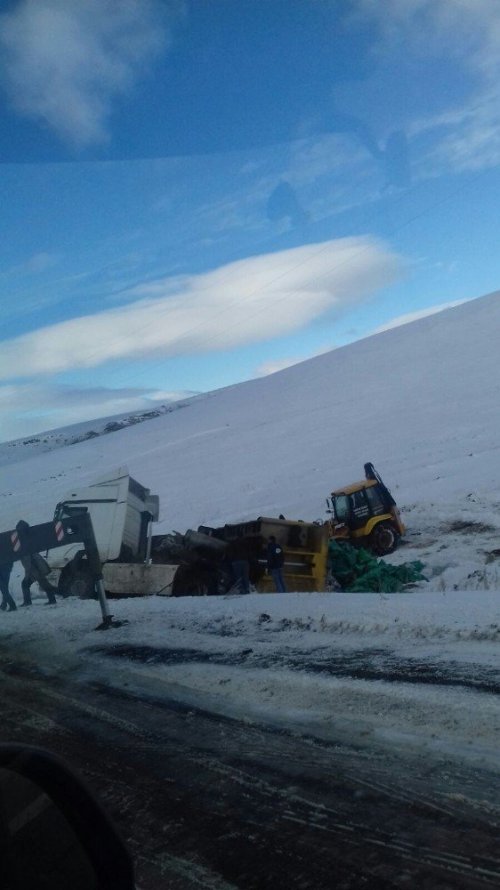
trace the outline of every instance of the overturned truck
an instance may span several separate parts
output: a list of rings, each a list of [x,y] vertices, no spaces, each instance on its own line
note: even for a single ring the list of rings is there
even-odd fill
[[[103,582],[107,594],[114,597],[153,594],[180,596],[225,594],[235,586],[230,566],[236,541],[240,557],[249,561],[251,583],[257,591],[273,590],[272,580],[266,574],[266,549],[269,536],[274,535],[285,554],[284,576],[287,589],[304,591],[325,589],[328,546],[328,530],[323,524],[260,517],[252,521],[215,528],[200,526],[183,534],[153,535],[153,528],[159,517],[159,498],[130,476],[125,466],[86,487],[73,489],[55,508],[54,521],[61,521],[82,510],[88,512],[91,518],[102,567]],[[76,542],[47,552],[46,557],[61,593],[85,598],[94,595],[94,583],[86,551]]]
[[[176,533],[152,538],[152,561],[178,565],[172,584],[172,595],[212,595],[225,593],[232,589],[234,583],[231,567],[232,554],[236,552],[236,542],[238,558],[248,560],[250,582],[257,591],[262,592],[274,590],[273,583],[266,571],[268,538],[272,535],[283,549],[285,561],[283,571],[286,586],[288,590],[305,591],[322,590],[325,586],[328,548],[327,528],[319,524],[263,517],[237,524],[227,524],[218,528],[199,526],[197,530],[189,530],[183,535]]]

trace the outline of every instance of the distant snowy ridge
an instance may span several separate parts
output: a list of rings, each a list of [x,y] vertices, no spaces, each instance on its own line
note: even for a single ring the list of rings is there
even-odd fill
[[[193,399],[200,398],[200,394],[194,394],[189,397],[175,402],[159,405],[157,408],[115,415],[83,422],[64,428],[48,431],[0,444],[0,465],[19,460],[19,450],[23,452],[21,459],[31,453],[46,453],[57,449],[76,444],[121,430],[131,426],[145,422],[188,406]]]

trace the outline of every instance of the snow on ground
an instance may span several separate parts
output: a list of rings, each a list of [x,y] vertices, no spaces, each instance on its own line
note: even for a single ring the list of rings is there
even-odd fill
[[[221,714],[276,725],[337,741],[344,737],[359,746],[388,743],[449,752],[480,763],[497,763],[500,728],[498,693],[500,689],[500,601],[496,592],[477,592],[472,607],[469,592],[414,592],[394,595],[325,593],[301,593],[173,599],[161,597],[117,601],[112,604],[115,617],[130,623],[103,633],[94,630],[100,616],[97,602],[65,601],[47,608],[40,596],[32,607],[4,617],[0,646],[15,646],[15,654],[36,663],[50,675],[74,676],[79,682],[98,680],[137,694],[177,700]]]
[[[64,601],[46,609],[40,596],[32,608],[0,616],[1,652],[34,660],[48,673],[60,671],[79,680],[96,678],[139,693],[174,698],[221,713],[282,725],[332,739],[345,732],[355,744],[391,743],[451,751],[466,757],[498,762],[500,731],[499,689],[500,565],[500,430],[497,332],[500,328],[500,297],[496,294],[315,358],[267,378],[228,388],[188,403],[184,409],[92,440],[36,455],[17,447],[18,460],[1,468],[0,529],[11,529],[21,516],[32,523],[50,520],[56,502],[76,485],[86,485],[117,465],[128,464],[131,474],[161,496],[163,532],[282,513],[291,518],[324,519],[324,499],[331,489],[361,476],[363,462],[372,460],[394,493],[408,526],[407,540],[390,561],[423,560],[428,581],[401,595],[317,593],[171,600],[160,597],[114,602],[114,613],[131,623],[102,635],[93,631],[100,614],[95,602]],[[14,570],[12,589],[19,599],[19,569]]]

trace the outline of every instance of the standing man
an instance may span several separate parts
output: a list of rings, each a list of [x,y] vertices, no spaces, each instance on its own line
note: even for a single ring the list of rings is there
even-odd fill
[[[31,594],[30,588],[33,583],[37,582],[41,589],[47,593],[48,600],[48,604],[56,604],[56,598],[57,588],[49,582],[47,576],[50,572],[50,568],[45,560],[39,553],[33,553],[21,557],[21,562],[25,571],[25,575],[21,583],[23,595],[23,606],[28,606],[32,605]],[[17,523],[16,528],[21,538],[29,532],[30,525],[26,522],[21,520]]]
[[[15,603],[9,591],[9,582],[13,564],[11,563],[6,563],[1,565],[0,566],[0,590],[2,597],[0,608],[3,611],[15,611],[17,608]]]
[[[282,547],[276,542],[276,538],[273,535],[268,538],[267,555],[267,568],[273,579],[277,592],[286,592],[286,588],[283,576],[284,554]]]

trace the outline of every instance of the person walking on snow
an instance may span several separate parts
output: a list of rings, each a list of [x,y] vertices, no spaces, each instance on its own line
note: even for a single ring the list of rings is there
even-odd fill
[[[3,611],[15,611],[17,608],[14,600],[9,591],[9,582],[13,564],[11,563],[5,563],[0,565],[0,590],[2,597],[0,608]]]
[[[56,587],[49,582],[47,576],[50,572],[50,568],[45,560],[39,553],[27,554],[21,557],[21,562],[25,571],[25,575],[21,583],[23,595],[23,606],[28,606],[32,605],[31,594],[30,588],[33,583],[38,583],[39,587],[47,593],[48,600],[48,604],[56,604],[56,599],[55,594],[58,592]],[[29,531],[30,527],[28,523],[21,519],[16,525],[16,529],[22,539]]]
[[[283,549],[276,541],[275,536],[270,536],[268,540],[267,553],[267,568],[273,579],[277,592],[286,592],[286,588],[283,576],[284,556]]]

